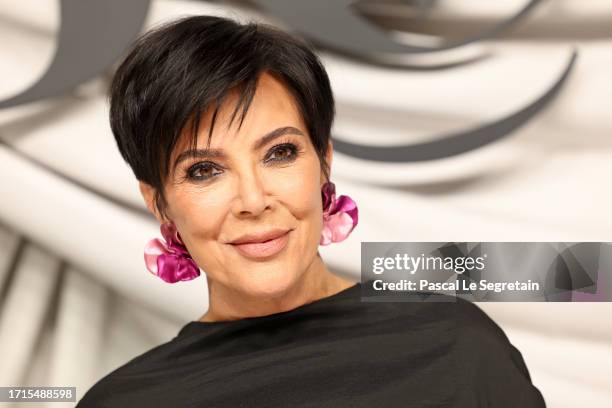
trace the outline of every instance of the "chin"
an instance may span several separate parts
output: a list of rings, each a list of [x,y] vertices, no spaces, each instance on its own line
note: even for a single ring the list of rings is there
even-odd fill
[[[284,295],[289,290],[290,290],[297,280],[297,275],[292,273],[288,273],[287,268],[270,268],[269,267],[255,268],[249,271],[249,275],[241,278],[239,290],[251,296],[258,297],[275,297]]]

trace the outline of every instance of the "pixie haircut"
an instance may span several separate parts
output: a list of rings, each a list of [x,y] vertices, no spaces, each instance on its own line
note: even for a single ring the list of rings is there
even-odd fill
[[[237,90],[239,95],[229,124],[237,118],[240,126],[251,104],[260,75],[265,71],[282,81],[294,97],[325,176],[329,182],[329,168],[325,158],[335,112],[333,95],[327,74],[320,60],[305,42],[269,25],[255,22],[241,23],[230,19],[212,16],[189,16],[163,24],[145,33],[135,40],[115,73],[110,86],[110,124],[121,155],[131,168],[137,179],[155,188],[155,205],[160,215],[165,216],[167,205],[163,186],[171,168],[170,157],[182,133],[188,134],[189,148],[196,147],[201,116],[213,108],[207,146],[209,147],[217,113],[230,91]]]

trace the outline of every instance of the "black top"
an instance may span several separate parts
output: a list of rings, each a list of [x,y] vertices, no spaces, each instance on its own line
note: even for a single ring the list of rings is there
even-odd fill
[[[77,408],[112,407],[370,407],[546,407],[542,395],[532,383],[521,353],[510,343],[501,328],[474,303],[458,298],[452,302],[361,302],[361,282],[342,291],[289,311],[264,316],[224,322],[206,322],[192,321],[186,324],[173,339],[134,358],[97,382],[78,403]]]

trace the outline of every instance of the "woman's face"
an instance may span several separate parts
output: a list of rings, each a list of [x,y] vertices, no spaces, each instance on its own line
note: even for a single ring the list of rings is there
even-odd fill
[[[188,154],[185,139],[179,142],[171,156],[169,176],[164,188],[168,204],[167,217],[174,222],[187,248],[196,262],[206,273],[209,280],[246,295],[261,296],[281,294],[302,278],[316,257],[322,226],[322,211],[321,188],[325,180],[320,163],[294,99],[289,90],[273,76],[264,73],[261,77],[251,105],[240,128],[238,118],[227,128],[238,95],[232,93],[218,112],[210,146],[210,151],[219,151],[213,155],[204,154],[212,112],[208,112],[201,120],[197,149],[203,149],[198,153]],[[289,231],[280,242],[285,244],[281,250],[269,255],[245,253],[231,242],[245,235],[269,232],[274,230]],[[152,210],[152,195],[150,191],[144,196]],[[331,167],[332,147],[330,142],[327,159]],[[253,245],[255,251],[263,249]]]

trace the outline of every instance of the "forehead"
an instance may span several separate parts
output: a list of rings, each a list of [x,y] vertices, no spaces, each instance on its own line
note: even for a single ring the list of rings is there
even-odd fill
[[[229,92],[222,104],[216,111],[214,106],[209,107],[201,116],[197,137],[197,146],[202,148],[206,147],[214,116],[214,123],[210,142],[210,146],[221,147],[230,143],[242,143],[246,141],[256,139],[268,132],[282,126],[292,126],[301,130],[306,135],[307,130],[295,98],[284,82],[273,75],[266,72],[259,77],[258,83],[252,100],[241,124],[240,122],[241,108],[239,108],[232,121],[240,96],[240,90],[234,89]],[[189,121],[185,127],[172,155],[173,159],[184,150],[188,148],[188,143],[192,139],[191,128],[193,122]]]

